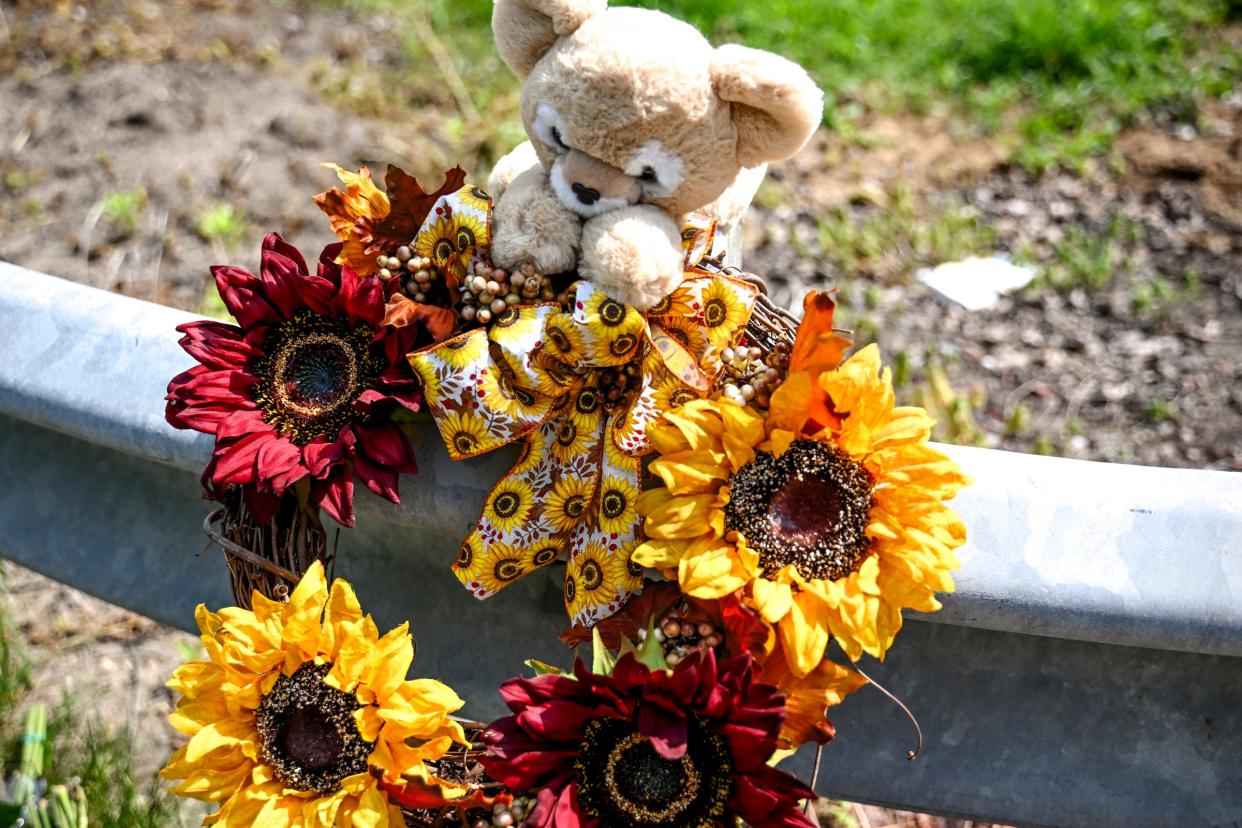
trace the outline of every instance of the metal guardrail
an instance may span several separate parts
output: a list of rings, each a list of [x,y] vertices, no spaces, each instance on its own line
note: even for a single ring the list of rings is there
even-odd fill
[[[971,532],[954,593],[941,613],[910,621],[886,662],[867,671],[915,708],[929,740],[916,763],[903,759],[913,735],[904,719],[880,694],[863,689],[833,711],[840,736],[827,749],[819,789],[832,796],[1023,825],[1160,826],[1242,826],[1242,475],[1093,463],[946,446],[977,481],[955,501]],[[201,519],[209,507],[200,499],[197,477],[211,450],[208,438],[165,425],[162,398],[167,379],[190,365],[172,328],[193,316],[0,263],[0,555],[168,623],[188,628],[196,602],[219,606],[230,602],[224,567],[217,551],[202,557]],[[382,625],[409,618],[418,638],[417,672],[442,678],[471,700],[467,712],[484,719],[501,708],[495,687],[528,657],[566,661],[555,635],[564,624],[557,573],[528,577],[485,603],[470,598],[447,569],[489,486],[513,459],[513,452],[452,464],[430,428],[422,434],[420,474],[402,480],[402,505],[393,508],[358,488],[358,529],[342,532],[339,571],[351,579]],[[792,761],[809,770],[806,750]]]

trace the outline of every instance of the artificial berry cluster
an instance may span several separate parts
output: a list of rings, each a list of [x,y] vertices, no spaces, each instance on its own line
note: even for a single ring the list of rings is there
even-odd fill
[[[653,634],[660,643],[665,656],[666,664],[671,668],[696,649],[718,647],[722,641],[722,633],[713,623],[706,621],[696,622],[685,617],[690,609],[683,604],[670,610],[655,626]],[[646,630],[639,630],[640,638],[646,638]]]
[[[509,273],[502,268],[492,267],[479,258],[474,258],[461,285],[459,314],[464,321],[486,324],[510,306],[537,301],[553,301],[559,299],[549,277],[536,273],[532,265],[526,265]]]
[[[642,367],[636,359],[619,366],[612,366],[595,369],[599,390],[603,394],[605,406],[610,409],[620,405],[625,398],[627,391],[636,389],[641,381]]]
[[[493,807],[493,812],[490,820],[485,817],[480,817],[471,822],[471,828],[510,828],[521,825],[523,819],[529,812],[532,803],[530,799],[520,796],[515,796],[510,804],[506,805],[498,803]]]
[[[381,255],[377,257],[378,275],[381,281],[387,282],[394,278],[399,278],[402,288],[414,301],[425,302],[428,298],[427,294],[439,276],[430,258],[426,257],[416,256],[407,244],[398,248],[394,256]]]
[[[781,342],[765,354],[764,350],[755,346],[740,345],[735,348],[725,348],[721,355],[726,375],[721,389],[724,396],[740,404],[752,402],[761,407],[766,407],[770,401],[771,394],[781,382],[788,368],[790,349],[788,344]]]

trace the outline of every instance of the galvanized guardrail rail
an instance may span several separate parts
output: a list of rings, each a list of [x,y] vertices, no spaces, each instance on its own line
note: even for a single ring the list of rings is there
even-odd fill
[[[945,446],[977,480],[955,503],[971,530],[957,589],[940,614],[910,620],[888,660],[868,671],[912,705],[929,739],[915,763],[904,760],[913,738],[907,721],[878,692],[862,690],[834,711],[840,736],[827,748],[819,788],[829,796],[1024,825],[1159,826],[1242,826],[1242,475],[1093,463]],[[200,557],[204,513],[197,477],[210,452],[210,439],[165,425],[162,398],[167,379],[190,366],[172,329],[193,316],[0,263],[0,555],[170,624],[190,628],[195,603],[229,604],[227,578],[218,552]],[[419,640],[416,672],[444,679],[470,701],[466,712],[484,719],[499,711],[498,682],[522,669],[522,658],[567,659],[555,636],[564,624],[557,573],[529,577],[485,603],[469,598],[447,569],[489,486],[514,458],[510,451],[467,463],[451,463],[430,428],[422,434],[421,473],[402,481],[402,505],[392,508],[359,488],[358,529],[342,533],[340,573],[351,578],[382,625],[409,618]],[[811,757],[806,750],[794,760],[805,773]]]

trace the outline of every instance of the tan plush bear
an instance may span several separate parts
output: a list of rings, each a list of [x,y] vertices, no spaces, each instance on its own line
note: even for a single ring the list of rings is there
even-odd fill
[[[492,257],[497,266],[511,268],[530,263],[545,274],[574,269],[621,302],[645,310],[676,287],[682,276],[680,229],[688,213],[705,210],[725,228],[741,218],[769,163],[787,158],[803,147],[822,118],[822,94],[801,67],[775,54],[733,45],[714,49],[695,28],[664,13],[636,8],[607,8],[604,0],[494,0],[493,31],[502,58],[522,81],[521,114],[530,140],[499,161],[488,184],[495,200]]]

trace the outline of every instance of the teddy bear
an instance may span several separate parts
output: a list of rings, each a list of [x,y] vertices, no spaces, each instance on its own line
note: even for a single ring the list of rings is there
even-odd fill
[[[724,231],[739,220],[760,184],[768,163],[788,159],[805,145],[822,119],[823,96],[803,68],[773,53],[734,45],[713,48],[695,27],[661,12],[631,7],[607,7],[606,0],[494,0],[492,27],[502,60],[522,80],[521,115],[529,140],[498,161],[488,183],[494,200],[492,264],[509,269],[531,263],[542,274],[576,271],[615,299],[643,311],[675,289],[682,277],[681,227],[690,213],[704,213]]]

